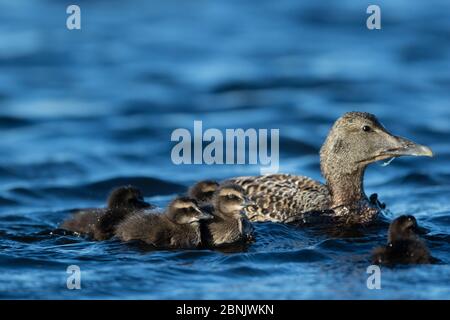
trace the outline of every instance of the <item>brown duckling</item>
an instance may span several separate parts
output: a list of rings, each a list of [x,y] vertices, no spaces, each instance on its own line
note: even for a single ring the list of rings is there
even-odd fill
[[[219,188],[219,183],[215,181],[211,180],[204,180],[198,182],[194,185],[188,190],[188,196],[196,200],[200,206],[203,206],[211,203],[213,196],[214,192]]]
[[[88,236],[96,240],[103,240],[111,238],[114,234],[115,227],[128,215],[138,210],[147,209],[151,209],[153,206],[145,202],[141,191],[135,187],[131,186],[123,186],[115,189],[111,192],[107,200],[107,207],[96,209],[86,209],[78,211],[70,218],[61,224],[60,228],[79,234]]]
[[[419,238],[418,233],[421,233],[423,229],[419,227],[415,218],[410,215],[404,215],[395,219],[390,225],[388,233],[388,244],[385,246],[376,248],[373,253],[372,257],[373,263],[385,265],[406,264],[428,264],[434,262],[436,259],[432,257],[425,243]]]
[[[215,247],[245,242],[252,239],[254,229],[252,225],[245,214],[244,208],[252,204],[246,198],[243,188],[235,184],[228,183],[220,186],[213,196],[212,205],[202,209],[209,211],[213,214],[214,219],[204,222],[202,229],[202,235],[205,243],[209,246]]]
[[[168,206],[164,213],[148,213],[140,212],[130,215],[122,222],[118,226],[115,233],[116,236],[123,241],[129,241],[138,240],[157,248],[174,249],[186,249],[198,247],[201,243],[200,221],[214,218],[208,213],[201,211],[196,201],[188,197],[180,197],[173,200]]]

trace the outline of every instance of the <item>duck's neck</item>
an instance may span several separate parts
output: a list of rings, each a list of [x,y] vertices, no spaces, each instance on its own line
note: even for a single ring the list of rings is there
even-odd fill
[[[235,221],[239,220],[240,219],[236,219],[233,215],[224,214],[220,212],[215,212],[215,219],[214,220],[218,221],[216,222],[225,223],[232,223]]]
[[[358,204],[362,201],[367,200],[364,190],[363,183],[365,168],[358,168],[350,172],[343,172],[335,171],[330,174],[326,174],[325,177],[327,181],[327,185],[329,189],[331,196],[331,207],[333,208],[341,206],[348,206],[352,207]]]

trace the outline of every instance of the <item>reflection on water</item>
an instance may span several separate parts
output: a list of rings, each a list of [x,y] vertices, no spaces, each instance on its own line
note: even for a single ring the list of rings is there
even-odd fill
[[[137,1],[133,4],[119,1],[79,1],[82,11],[82,31],[69,31],[65,28],[66,8],[57,1],[2,1],[0,11],[0,298],[271,298],[275,299],[332,298],[449,298],[450,270],[447,265],[450,237],[449,170],[450,26],[448,2],[435,0],[412,5],[403,1],[382,1],[382,31],[370,31],[365,28],[367,2],[355,1],[307,3],[291,0],[277,1],[216,1]],[[148,200],[162,206],[197,179],[210,178],[218,179],[259,173],[258,166],[174,166],[170,159],[170,133],[177,128],[191,128],[194,120],[202,120],[205,128],[280,128],[280,171],[306,175],[320,180],[318,151],[330,126],[339,115],[352,109],[375,113],[391,131],[432,147],[437,157],[430,159],[398,159],[386,168],[374,164],[367,172],[366,193],[376,192],[389,208],[388,219],[404,213],[415,215],[421,225],[430,230],[425,238],[433,254],[444,262],[438,265],[382,269],[382,291],[366,289],[367,269],[371,250],[386,241],[386,224],[362,230],[320,230],[269,223],[256,224],[256,242],[241,252],[217,252],[205,250],[149,252],[114,240],[99,243],[53,231],[74,208],[101,206],[110,188],[131,183],[143,189]],[[82,267],[82,291],[66,290],[66,267],[73,264]]]

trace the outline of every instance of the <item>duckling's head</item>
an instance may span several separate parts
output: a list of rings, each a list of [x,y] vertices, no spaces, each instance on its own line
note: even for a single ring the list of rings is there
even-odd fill
[[[243,209],[247,206],[251,205],[246,196],[244,190],[241,186],[234,184],[226,184],[221,186],[215,193],[213,198],[215,210],[218,214],[220,214],[231,217],[241,217],[243,213]]]
[[[108,198],[108,208],[112,209],[115,208],[124,208],[137,209],[148,208],[153,207],[149,203],[145,202],[142,192],[138,188],[131,186],[123,186],[115,189],[111,192]]]
[[[373,114],[362,112],[348,112],[336,121],[329,134],[321,150],[321,162],[322,170],[325,176],[329,175],[333,172],[341,172],[350,174],[356,170],[366,167],[370,163],[391,158],[403,156],[433,156],[431,149],[427,147],[398,136],[393,135],[389,133]]]
[[[413,240],[417,238],[417,234],[421,231],[414,216],[410,215],[403,215],[393,220],[389,227],[388,242],[390,243],[401,240]]]
[[[206,204],[211,202],[214,192],[218,189],[219,185],[220,184],[215,181],[211,180],[205,180],[198,182],[190,188],[188,192],[188,196],[196,200],[200,203]]]
[[[173,222],[180,225],[188,224],[197,223],[203,220],[208,220],[214,217],[210,214],[201,210],[198,205],[196,200],[188,197],[178,197],[171,202],[168,206],[167,211],[167,217]]]

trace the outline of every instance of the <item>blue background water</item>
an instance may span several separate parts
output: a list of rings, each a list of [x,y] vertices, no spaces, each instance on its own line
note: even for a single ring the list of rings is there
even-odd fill
[[[450,246],[450,126],[450,1],[377,1],[382,10],[382,31],[369,31],[365,26],[367,1],[243,1],[186,0],[142,1],[77,1],[82,11],[82,31],[70,31],[65,28],[67,4],[63,1],[0,1],[0,298],[210,298],[337,299],[450,298],[450,270],[448,266]],[[202,120],[205,128],[280,128],[281,172],[300,174],[320,179],[318,150],[335,118],[350,109],[374,112],[391,131],[432,147],[436,154],[434,159],[410,158],[398,159],[385,169],[375,164],[366,172],[366,193],[377,192],[390,210],[389,218],[406,213],[415,215],[430,232],[425,238],[434,256],[442,260],[443,264],[382,269],[382,290],[367,290],[366,283],[370,250],[386,241],[386,227],[370,229],[360,236],[342,237],[271,223],[256,224],[257,242],[241,253],[224,253],[205,250],[146,252],[115,241],[93,242],[83,238],[49,234],[74,208],[103,206],[109,189],[129,182],[142,188],[148,200],[161,206],[197,179],[259,174],[258,166],[175,166],[170,160],[170,133],[176,128],[192,128],[194,120]],[[66,288],[66,266],[79,265],[82,271],[82,290],[70,291]]]

